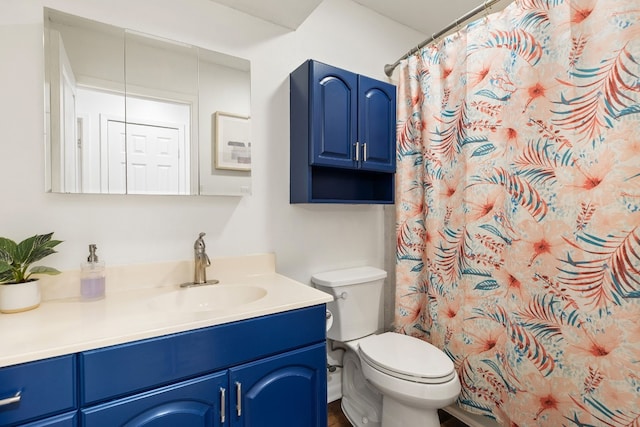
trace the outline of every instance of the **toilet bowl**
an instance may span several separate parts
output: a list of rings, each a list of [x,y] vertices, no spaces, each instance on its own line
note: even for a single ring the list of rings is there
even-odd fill
[[[359,350],[363,377],[383,394],[382,426],[386,427],[399,426],[413,426],[436,427],[440,425],[437,410],[455,402],[461,390],[460,382],[451,360],[437,347],[416,338],[392,332],[371,336],[359,341]]]
[[[420,339],[392,332],[377,333],[382,305],[382,289],[386,272],[372,267],[361,267],[315,274],[311,279],[317,288],[334,296],[334,300],[326,305],[334,321],[327,332],[328,338],[346,350],[343,359],[342,386],[343,393],[342,407],[345,414],[352,424],[359,427],[379,426],[386,427],[402,426],[439,427],[438,410],[456,401],[461,389],[460,382],[452,362],[446,354],[436,347]]]

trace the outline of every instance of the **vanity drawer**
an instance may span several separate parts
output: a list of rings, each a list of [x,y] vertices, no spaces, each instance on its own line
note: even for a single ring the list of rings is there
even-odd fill
[[[80,401],[83,406],[168,384],[282,352],[325,341],[325,304],[181,333],[83,352],[79,356],[79,370],[81,378]]]
[[[76,408],[76,386],[75,355],[69,355],[7,367],[0,369],[0,399],[5,402],[0,408],[0,426],[13,426],[24,422],[38,419],[51,414],[60,413]],[[9,402],[5,399],[15,397],[19,392],[19,401]]]

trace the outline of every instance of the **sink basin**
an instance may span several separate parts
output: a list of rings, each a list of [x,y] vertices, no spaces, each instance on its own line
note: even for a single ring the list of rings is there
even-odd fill
[[[162,311],[183,312],[202,312],[233,308],[256,301],[266,296],[267,292],[264,288],[257,286],[235,285],[224,285],[216,284],[182,289],[158,296],[152,299],[149,304],[151,308]]]

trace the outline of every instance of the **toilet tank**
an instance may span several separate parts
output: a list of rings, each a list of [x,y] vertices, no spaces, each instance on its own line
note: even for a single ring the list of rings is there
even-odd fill
[[[335,299],[326,305],[333,318],[333,322],[327,333],[327,337],[337,341],[344,342],[360,338],[375,333],[378,329],[382,309],[384,280],[387,275],[386,271],[372,267],[358,267],[324,272],[313,275],[311,279],[316,288],[332,295]]]

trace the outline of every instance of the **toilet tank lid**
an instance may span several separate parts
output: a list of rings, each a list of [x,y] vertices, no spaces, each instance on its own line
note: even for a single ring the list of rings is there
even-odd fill
[[[378,268],[367,266],[363,267],[359,267],[344,269],[323,272],[313,275],[311,279],[314,284],[329,287],[335,287],[361,283],[371,282],[377,280],[387,278],[387,272]]]

